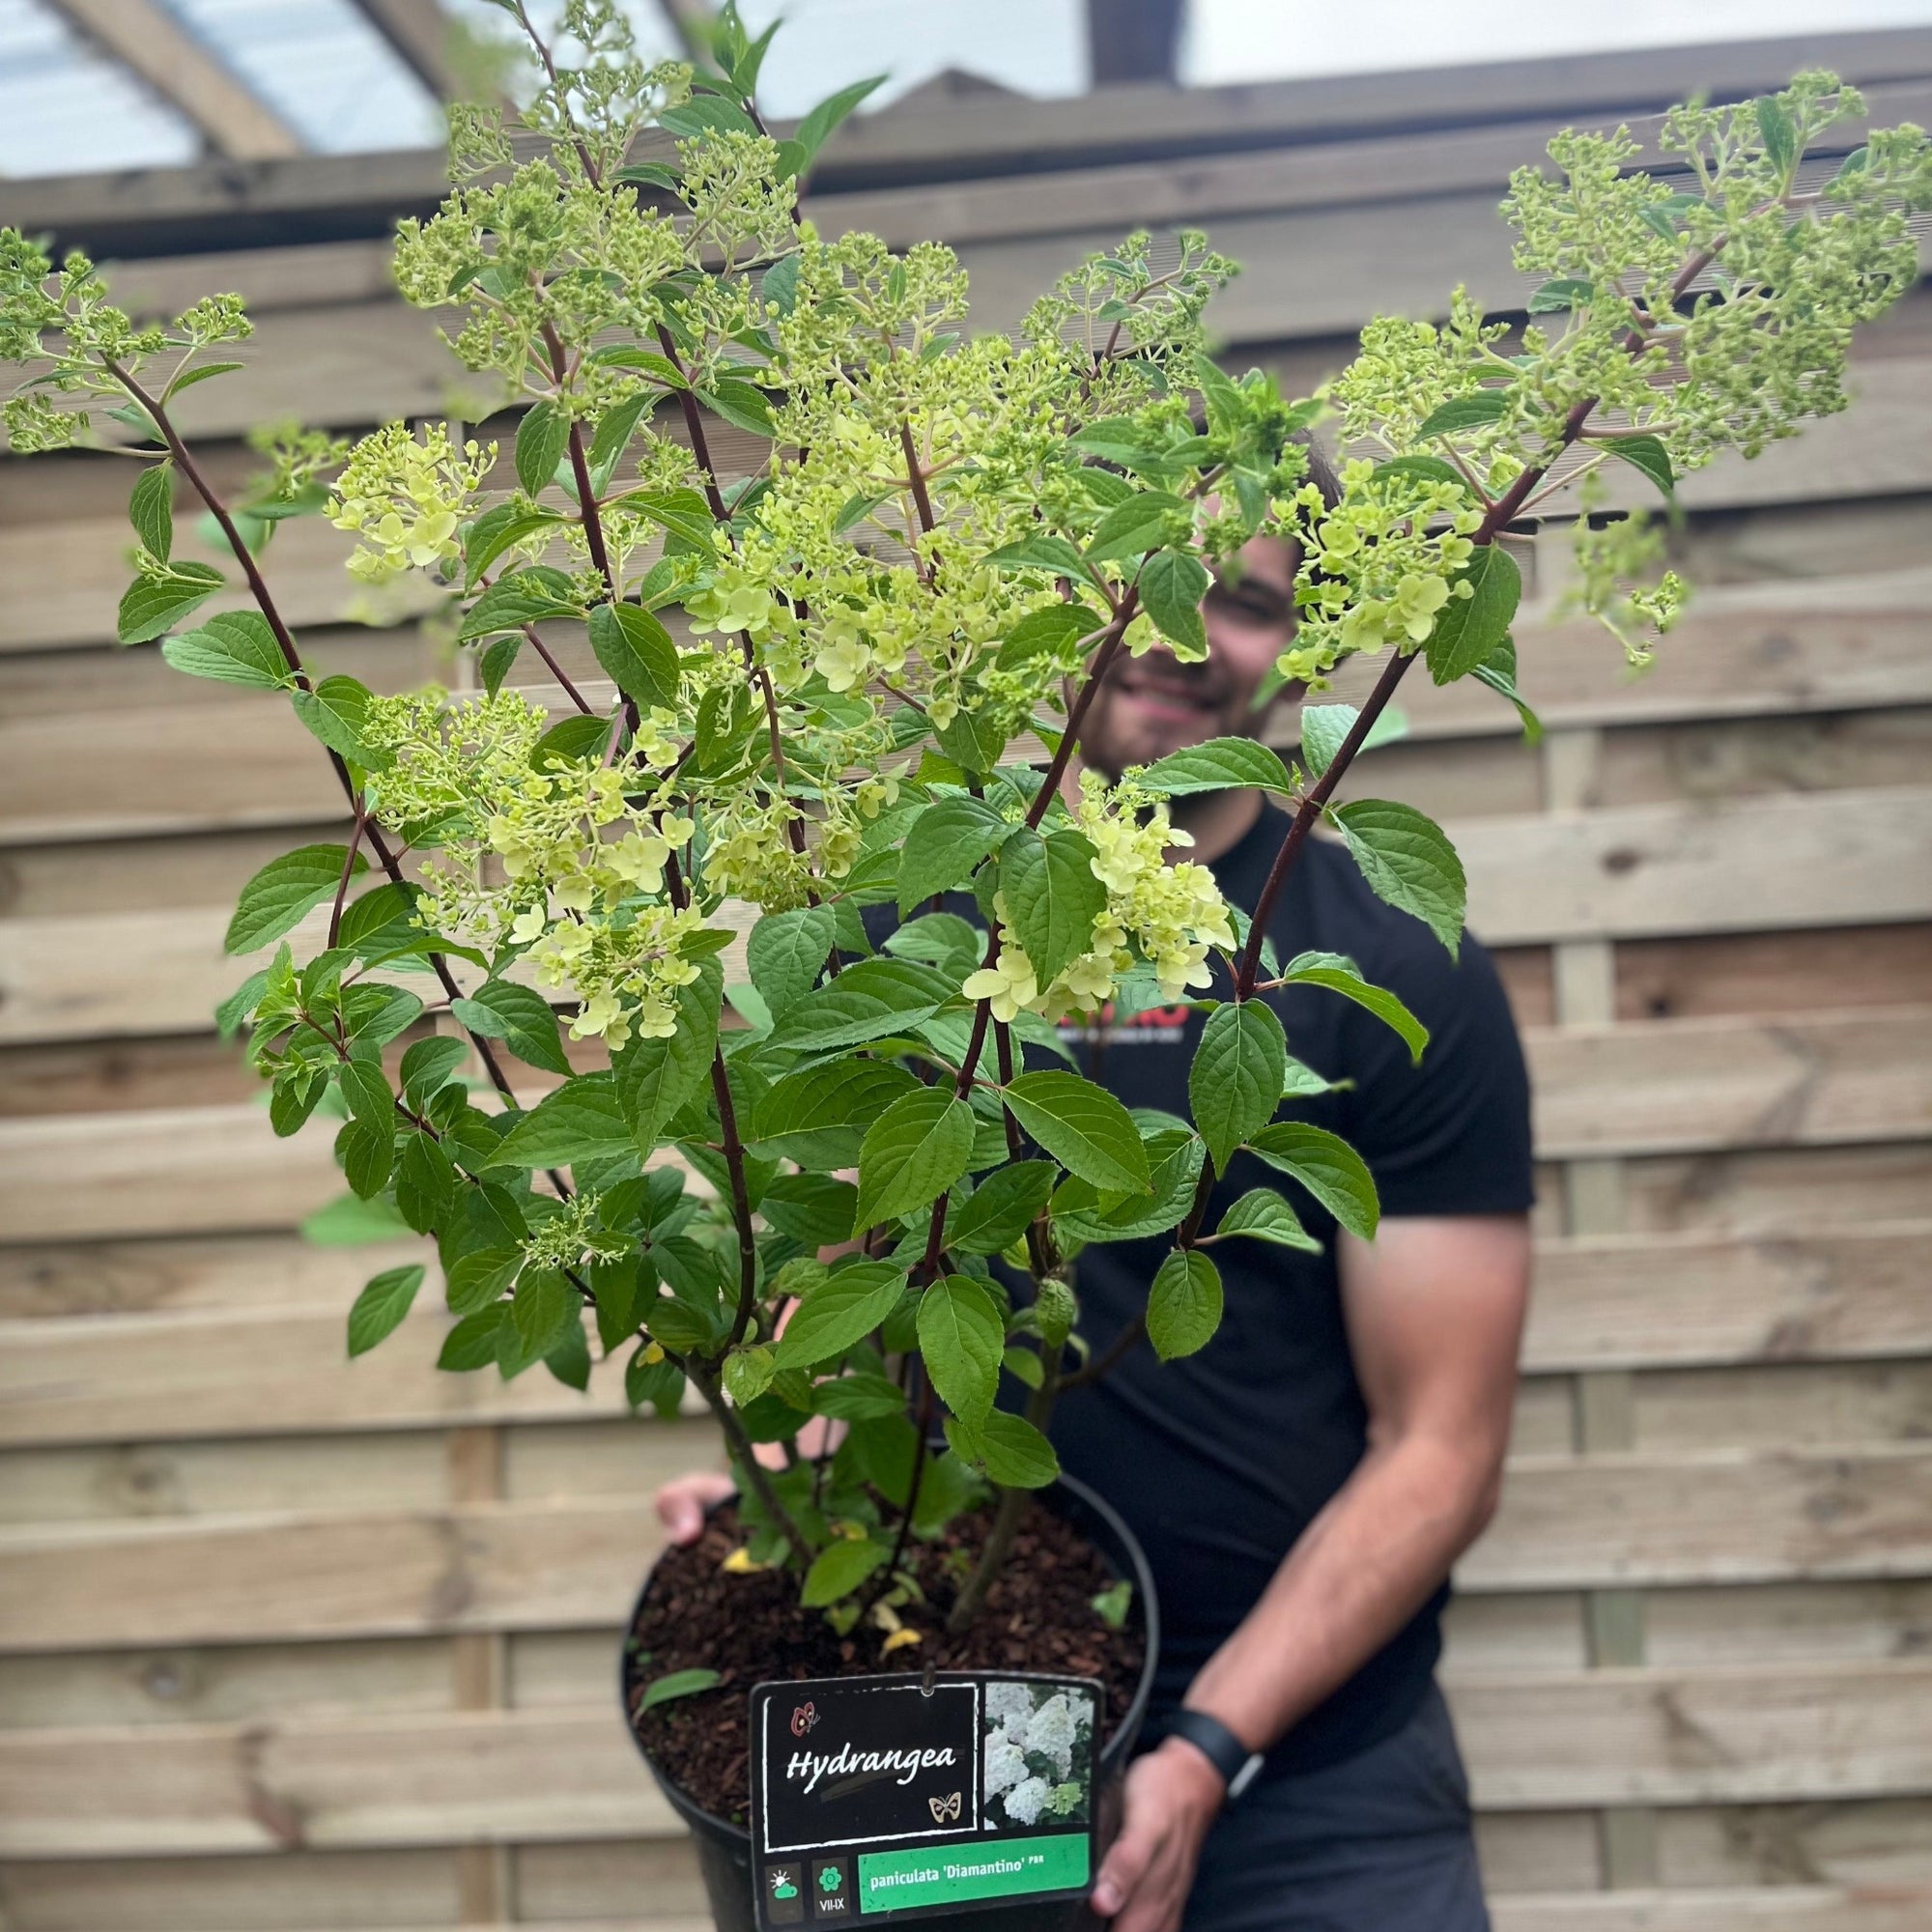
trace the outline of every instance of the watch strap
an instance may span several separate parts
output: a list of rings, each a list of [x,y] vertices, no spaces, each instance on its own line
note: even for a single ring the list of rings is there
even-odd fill
[[[1184,1739],[1202,1752],[1220,1774],[1226,1786],[1229,1803],[1239,1799],[1265,1762],[1263,1753],[1252,1751],[1224,1722],[1206,1712],[1183,1708],[1172,1714],[1166,1726],[1166,1735]]]

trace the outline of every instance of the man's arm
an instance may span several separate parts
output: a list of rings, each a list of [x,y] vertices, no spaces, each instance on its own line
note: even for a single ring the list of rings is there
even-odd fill
[[[1388,1219],[1372,1246],[1343,1236],[1339,1269],[1351,1351],[1369,1410],[1369,1447],[1362,1462],[1288,1554],[1261,1601],[1197,1676],[1185,1702],[1217,1718],[1253,1749],[1264,1749],[1375,1655],[1423,1605],[1494,1513],[1510,1427],[1517,1358],[1529,1275],[1529,1235],[1524,1216]],[[1221,1777],[1194,1746],[1173,1738],[1131,1767],[1123,1830],[1102,1867],[1093,1901],[1101,1916],[1120,1914],[1120,1932],[1170,1932],[1179,1922],[1203,1839],[1223,1800]]]

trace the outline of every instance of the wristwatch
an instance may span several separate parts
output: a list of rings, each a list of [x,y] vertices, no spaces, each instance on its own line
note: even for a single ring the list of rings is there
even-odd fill
[[[1222,1776],[1226,1787],[1226,1801],[1232,1804],[1244,1793],[1264,1766],[1264,1753],[1252,1751],[1225,1723],[1206,1712],[1183,1708],[1172,1714],[1167,1725],[1166,1736],[1182,1738],[1200,1750]]]

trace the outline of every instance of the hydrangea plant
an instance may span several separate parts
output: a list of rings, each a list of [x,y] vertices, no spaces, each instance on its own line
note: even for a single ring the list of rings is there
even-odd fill
[[[1277,961],[1264,937],[1281,884],[1318,826],[1345,839],[1373,891],[1458,946],[1463,872],[1441,831],[1405,804],[1333,796],[1405,675],[1479,679],[1518,704],[1511,626],[1521,584],[1498,534],[1565,491],[1580,545],[1579,597],[1642,658],[1684,602],[1644,519],[1592,514],[1603,469],[1631,466],[1661,492],[1729,447],[1749,454],[1843,405],[1849,339],[1917,278],[1909,213],[1932,206],[1932,154],[1918,129],[1877,130],[1836,169],[1805,167],[1806,147],[1862,102],[1824,72],[1752,103],[1675,109],[1653,136],[1668,178],[1644,173],[1628,131],[1564,134],[1510,186],[1517,267],[1538,282],[1522,327],[1456,294],[1444,324],[1378,318],[1345,373],[1306,400],[1209,358],[1203,311],[1235,268],[1192,233],[1162,253],[1142,234],[1063,276],[1010,336],[969,329],[966,275],[946,246],[821,234],[797,200],[817,148],[867,90],[848,89],[778,139],[755,105],[766,46],[724,10],[708,66],[642,65],[609,0],[569,0],[554,47],[510,4],[541,71],[519,133],[473,108],[453,115],[449,198],[397,235],[396,281],[410,302],[450,315],[455,355],[518,413],[509,449],[439,422],[386,425],[349,447],[311,432],[266,438],[271,472],[231,508],[180,435],[171,406],[250,333],[241,301],[214,295],[165,326],[130,322],[89,261],[0,233],[0,354],[29,368],[4,417],[15,452],[106,445],[134,460],[135,565],[119,630],[181,669],[287,702],[335,768],[354,829],[275,859],[242,888],[229,951],[275,951],[221,1009],[269,1083],[274,1133],[328,1116],[347,1182],[373,1219],[433,1237],[452,1316],[442,1368],[585,1383],[593,1355],[618,1358],[630,1402],[669,1412],[693,1390],[718,1420],[744,1491],[739,1566],[795,1571],[803,1602],[891,1649],[918,1640],[907,1545],[998,1492],[981,1557],[951,1614],[972,1620],[1029,1493],[1056,1475],[1046,1426],[1062,1387],[1104,1371],[1082,1343],[1077,1261],[1083,1243],[1172,1233],[1138,1329],[1164,1359],[1201,1349],[1222,1312],[1214,1245],[1237,1237],[1307,1246],[1302,1195],[1365,1238],[1378,1220],[1373,1179],[1348,1145],[1276,1111],[1309,1083],[1263,992],[1308,980],[1378,1013],[1421,1055],[1427,1035],[1393,996],[1331,954]],[[1365,704],[1307,703],[1298,757],[1224,738],[1121,776],[1066,779],[1094,687],[1124,652],[1206,653],[1202,596],[1257,534],[1295,546],[1297,625],[1277,677],[1315,692],[1352,655],[1383,666]],[[355,536],[357,578],[423,577],[446,601],[476,689],[388,696],[310,669],[268,581],[277,522],[314,511]],[[1061,1018],[1181,1001],[1208,1009],[1184,1120],[1130,1112],[1054,1058]],[[1282,800],[1290,824],[1252,923],[1184,855],[1170,801],[1236,785]],[[217,522],[255,608],[192,621],[231,575],[173,554],[179,485]],[[352,1354],[395,1330],[426,1276],[418,1264],[378,1274],[349,1316]],[[1300,1191],[1254,1190],[1207,1227],[1213,1180],[1246,1148]],[[1337,501],[1309,477],[1306,436],[1323,422],[1346,452]],[[574,683],[554,647],[580,631],[609,687]],[[1053,1803],[1028,1729],[1014,1789]],[[725,950],[749,921],[748,984],[726,985]]]

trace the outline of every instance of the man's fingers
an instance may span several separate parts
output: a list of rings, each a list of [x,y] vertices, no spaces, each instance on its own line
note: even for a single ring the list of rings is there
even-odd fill
[[[1110,1918],[1119,1913],[1137,1889],[1153,1857],[1159,1830],[1151,1818],[1136,1819],[1130,1801],[1128,1814],[1121,1835],[1106,1856],[1091,1897],[1092,1909],[1099,1917]]]
[[[700,1472],[682,1477],[661,1487],[655,1497],[657,1514],[670,1543],[681,1546],[695,1542],[703,1532],[706,1507],[733,1492],[732,1478],[720,1472]]]

